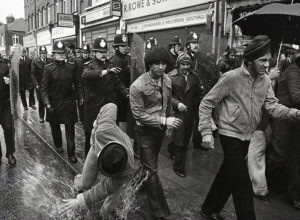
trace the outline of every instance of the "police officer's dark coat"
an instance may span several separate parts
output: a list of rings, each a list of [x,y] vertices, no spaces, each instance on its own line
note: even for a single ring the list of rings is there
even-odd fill
[[[53,60],[47,58],[43,61],[41,58],[37,58],[33,60],[31,64],[31,75],[34,86],[34,87],[41,86],[42,79],[44,67],[46,65],[53,62]]]
[[[20,91],[29,90],[33,88],[33,84],[31,76],[31,60],[29,57],[25,56],[24,59],[21,56],[19,63],[19,89]]]
[[[175,69],[176,63],[176,61],[178,56],[177,54],[173,54],[170,50],[169,53],[170,62],[167,66],[166,73],[168,73]]]
[[[3,77],[8,77],[9,75],[9,69],[8,64],[0,60],[0,124],[2,124],[3,115],[6,110],[10,105],[10,101],[9,100],[10,96],[9,85],[5,84]]]
[[[110,58],[110,62],[112,63],[113,67],[118,67],[122,69],[122,70],[118,75],[120,80],[129,91],[130,83],[130,70],[129,57],[128,55],[124,55],[117,52],[116,52],[114,56]],[[117,103],[118,109],[117,120],[120,121],[124,122],[126,118],[127,107],[128,109],[129,105],[128,99],[121,96],[118,96]]]
[[[176,132],[176,137],[175,135],[174,143],[179,146],[186,146],[190,139],[196,114],[198,113],[198,109],[202,96],[202,92],[203,87],[201,82],[195,74],[191,70],[187,77],[187,82],[183,75],[177,71],[179,69],[175,69],[168,74],[168,75],[172,82],[172,103],[173,109],[175,113],[175,117],[181,119],[182,123],[180,127]],[[178,110],[178,103],[184,103],[187,107],[187,112],[182,112]]]
[[[126,88],[120,80],[118,76],[113,73],[109,73],[100,78],[100,74],[102,71],[112,67],[112,63],[108,60],[102,62],[94,58],[87,66],[84,70],[82,76],[82,82],[84,86],[85,95],[84,118],[84,128],[86,132],[91,132],[93,127],[93,123],[97,116],[102,106],[108,103],[113,103],[117,104],[117,95],[121,96],[126,97],[128,93],[127,94]]]
[[[77,120],[76,101],[77,97],[82,98],[82,92],[79,81],[77,70],[75,65],[68,62],[64,62],[54,61],[54,62],[45,66],[44,69],[41,87],[41,93],[44,104],[46,105],[50,104],[53,108],[53,112],[50,112],[47,108],[46,120],[49,122],[53,121],[54,122],[62,123],[63,124],[71,122],[76,122]]]

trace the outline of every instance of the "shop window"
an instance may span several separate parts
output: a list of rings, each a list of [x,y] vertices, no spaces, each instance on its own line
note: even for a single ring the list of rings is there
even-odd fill
[[[13,46],[17,46],[15,45],[19,44],[19,36],[17,34],[13,34],[12,36],[12,40]]]

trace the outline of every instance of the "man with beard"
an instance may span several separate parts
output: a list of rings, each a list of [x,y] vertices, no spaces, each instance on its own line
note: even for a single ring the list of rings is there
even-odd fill
[[[75,155],[75,122],[77,121],[76,100],[79,98],[82,102],[82,92],[80,86],[79,79],[76,67],[73,63],[66,62],[65,46],[60,40],[54,43],[52,52],[54,57],[54,62],[45,66],[41,86],[41,93],[43,101],[46,106],[46,119],[50,124],[54,144],[57,152],[61,153],[63,152],[62,143],[62,136],[60,127],[60,123],[65,125],[65,130],[67,145],[68,158],[72,163],[76,163],[77,159]]]
[[[158,157],[162,144],[165,133],[167,129],[179,128],[181,120],[173,117],[172,104],[172,84],[170,79],[165,75],[165,71],[169,62],[168,52],[165,48],[159,47],[152,47],[145,56],[145,64],[147,71],[139,76],[130,87],[130,104],[133,115],[136,120],[136,138],[138,147],[141,157],[141,162],[145,171],[149,173],[149,176],[145,183],[145,191],[150,207],[152,216],[156,220],[164,220],[170,213],[163,189],[158,176]]]
[[[44,45],[39,48],[39,52],[40,56],[32,61],[31,68],[31,74],[33,83],[36,90],[36,93],[39,104],[39,116],[40,120],[39,121],[40,123],[44,123],[45,107],[42,100],[41,93],[41,89],[40,91],[42,78],[43,76],[44,66],[52,62],[52,60],[48,59],[47,56],[47,49]]]
[[[93,123],[96,118],[98,113],[103,105],[110,103],[116,103],[118,95],[124,97],[124,98],[128,97],[128,92],[125,87],[119,79],[118,75],[122,70],[118,67],[113,67],[112,63],[107,59],[107,55],[108,47],[106,39],[99,37],[95,39],[93,46],[93,51],[95,54],[93,59],[87,66],[84,70],[82,76],[82,82],[84,86],[85,95],[84,114],[85,145],[85,153],[86,157],[90,148],[90,142],[91,132],[93,127]]]
[[[169,48],[170,60],[170,64],[165,72],[168,73],[174,69],[175,69],[176,61],[180,50],[181,44],[182,46],[181,40],[178,36],[174,36],[174,37],[169,43]]]
[[[201,214],[204,219],[224,219],[220,214],[230,195],[232,195],[237,217],[238,220],[254,220],[256,219],[253,201],[253,191],[246,160],[250,140],[261,119],[261,110],[263,106],[270,113],[272,117],[284,119],[300,120],[300,110],[289,108],[278,103],[278,99],[275,97],[271,81],[267,74],[269,63],[271,56],[271,40],[266,36],[256,36],[248,45],[245,50],[243,56],[244,62],[241,67],[223,74],[218,82],[203,99],[200,104],[199,111],[199,129],[203,137],[203,145],[207,148],[214,148],[214,139],[212,133],[212,110],[218,106],[218,113],[219,119],[218,130],[221,144],[224,154],[224,159],[205,200],[201,209]]]
[[[115,52],[114,56],[110,58],[110,62],[112,63],[114,67],[118,67],[122,70],[118,73],[119,78],[128,91],[129,91],[130,83],[130,72],[129,57],[127,54],[128,49],[127,48],[127,38],[125,34],[117,34],[114,38],[114,42],[113,47],[115,51]],[[126,121],[126,115],[128,104],[128,98],[123,99],[125,98],[119,96],[117,100],[118,106],[118,114],[117,123]]]
[[[175,114],[175,117],[181,119],[182,123],[179,129],[174,131],[173,139],[171,143],[167,146],[172,158],[173,154],[175,159],[173,169],[176,174],[181,177],[185,177],[185,167],[187,151],[188,144],[192,133],[193,127],[194,118],[198,112],[198,107],[200,102],[201,94],[201,90],[202,86],[197,76],[190,69],[191,62],[191,58],[186,53],[182,53],[177,57],[176,68],[168,74],[172,82],[172,103]]]
[[[219,70],[220,75],[221,75],[226,72],[230,70],[232,70],[238,67],[237,64],[235,57],[236,59],[236,51],[232,48],[228,48],[224,53],[224,55],[219,58],[216,63],[217,66]]]
[[[35,105],[34,88],[32,81],[31,74],[31,60],[26,54],[26,49],[23,49],[22,55],[21,55],[19,63],[19,90],[21,98],[22,103],[25,110],[28,110],[28,107],[26,99],[26,90],[30,91],[29,92],[29,106],[33,109],[35,110],[36,109]]]

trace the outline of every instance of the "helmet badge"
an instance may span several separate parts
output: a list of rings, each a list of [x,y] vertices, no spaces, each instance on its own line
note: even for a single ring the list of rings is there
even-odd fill
[[[107,47],[106,46],[106,42],[102,39],[101,38],[100,44],[99,44],[101,48]]]
[[[58,42],[57,47],[61,49],[63,46],[64,45],[60,42]]]
[[[127,38],[123,33],[122,38],[122,40],[125,44],[127,40]]]
[[[199,38],[198,37],[196,33],[193,33],[193,38],[195,39]]]
[[[83,50],[87,50],[87,46],[85,44],[83,47]]]

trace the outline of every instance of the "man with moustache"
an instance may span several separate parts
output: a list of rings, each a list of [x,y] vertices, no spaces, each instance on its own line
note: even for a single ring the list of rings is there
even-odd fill
[[[205,200],[201,209],[201,214],[204,219],[225,219],[219,214],[232,193],[232,195],[237,217],[238,220],[254,220],[256,219],[253,201],[253,192],[246,161],[250,140],[261,118],[261,113],[262,105],[270,113],[272,117],[284,119],[300,120],[300,110],[289,108],[278,103],[278,99],[275,97],[270,78],[267,75],[267,70],[269,66],[269,61],[271,57],[271,46],[270,39],[266,36],[256,36],[249,44],[246,48],[243,55],[244,62],[241,67],[223,74],[218,82],[203,99],[200,104],[199,111],[199,129],[203,137],[202,144],[207,148],[214,148],[214,139],[212,133],[212,110],[218,106],[218,115],[219,119],[218,130],[224,154],[224,159]]]
[[[174,36],[174,37],[169,43],[169,49],[170,61],[171,61],[169,66],[168,67],[166,71],[166,73],[168,73],[174,69],[175,69],[176,61],[180,51],[182,43],[181,44],[181,40],[178,36]]]
[[[45,65],[46,65],[52,62],[52,60],[47,58],[47,49],[45,46],[41,46],[39,49],[39,57],[33,60],[31,66],[31,74],[33,83],[36,90],[36,93],[39,104],[38,111],[39,109],[39,121],[40,123],[44,123],[45,109],[41,96],[41,92],[40,87],[41,89],[41,83],[43,75],[43,73]]]
[[[121,71],[121,69],[113,66],[111,62],[107,59],[107,55],[108,47],[106,39],[99,37],[95,39],[93,46],[94,57],[92,61],[90,61],[84,70],[82,76],[82,82],[84,86],[85,95],[84,114],[85,145],[85,153],[86,157],[90,148],[90,142],[91,132],[93,127],[93,123],[96,118],[98,113],[103,105],[109,103],[113,103],[117,104],[117,97],[121,96],[125,98],[128,97],[128,92],[123,84],[120,80],[118,75]]]

